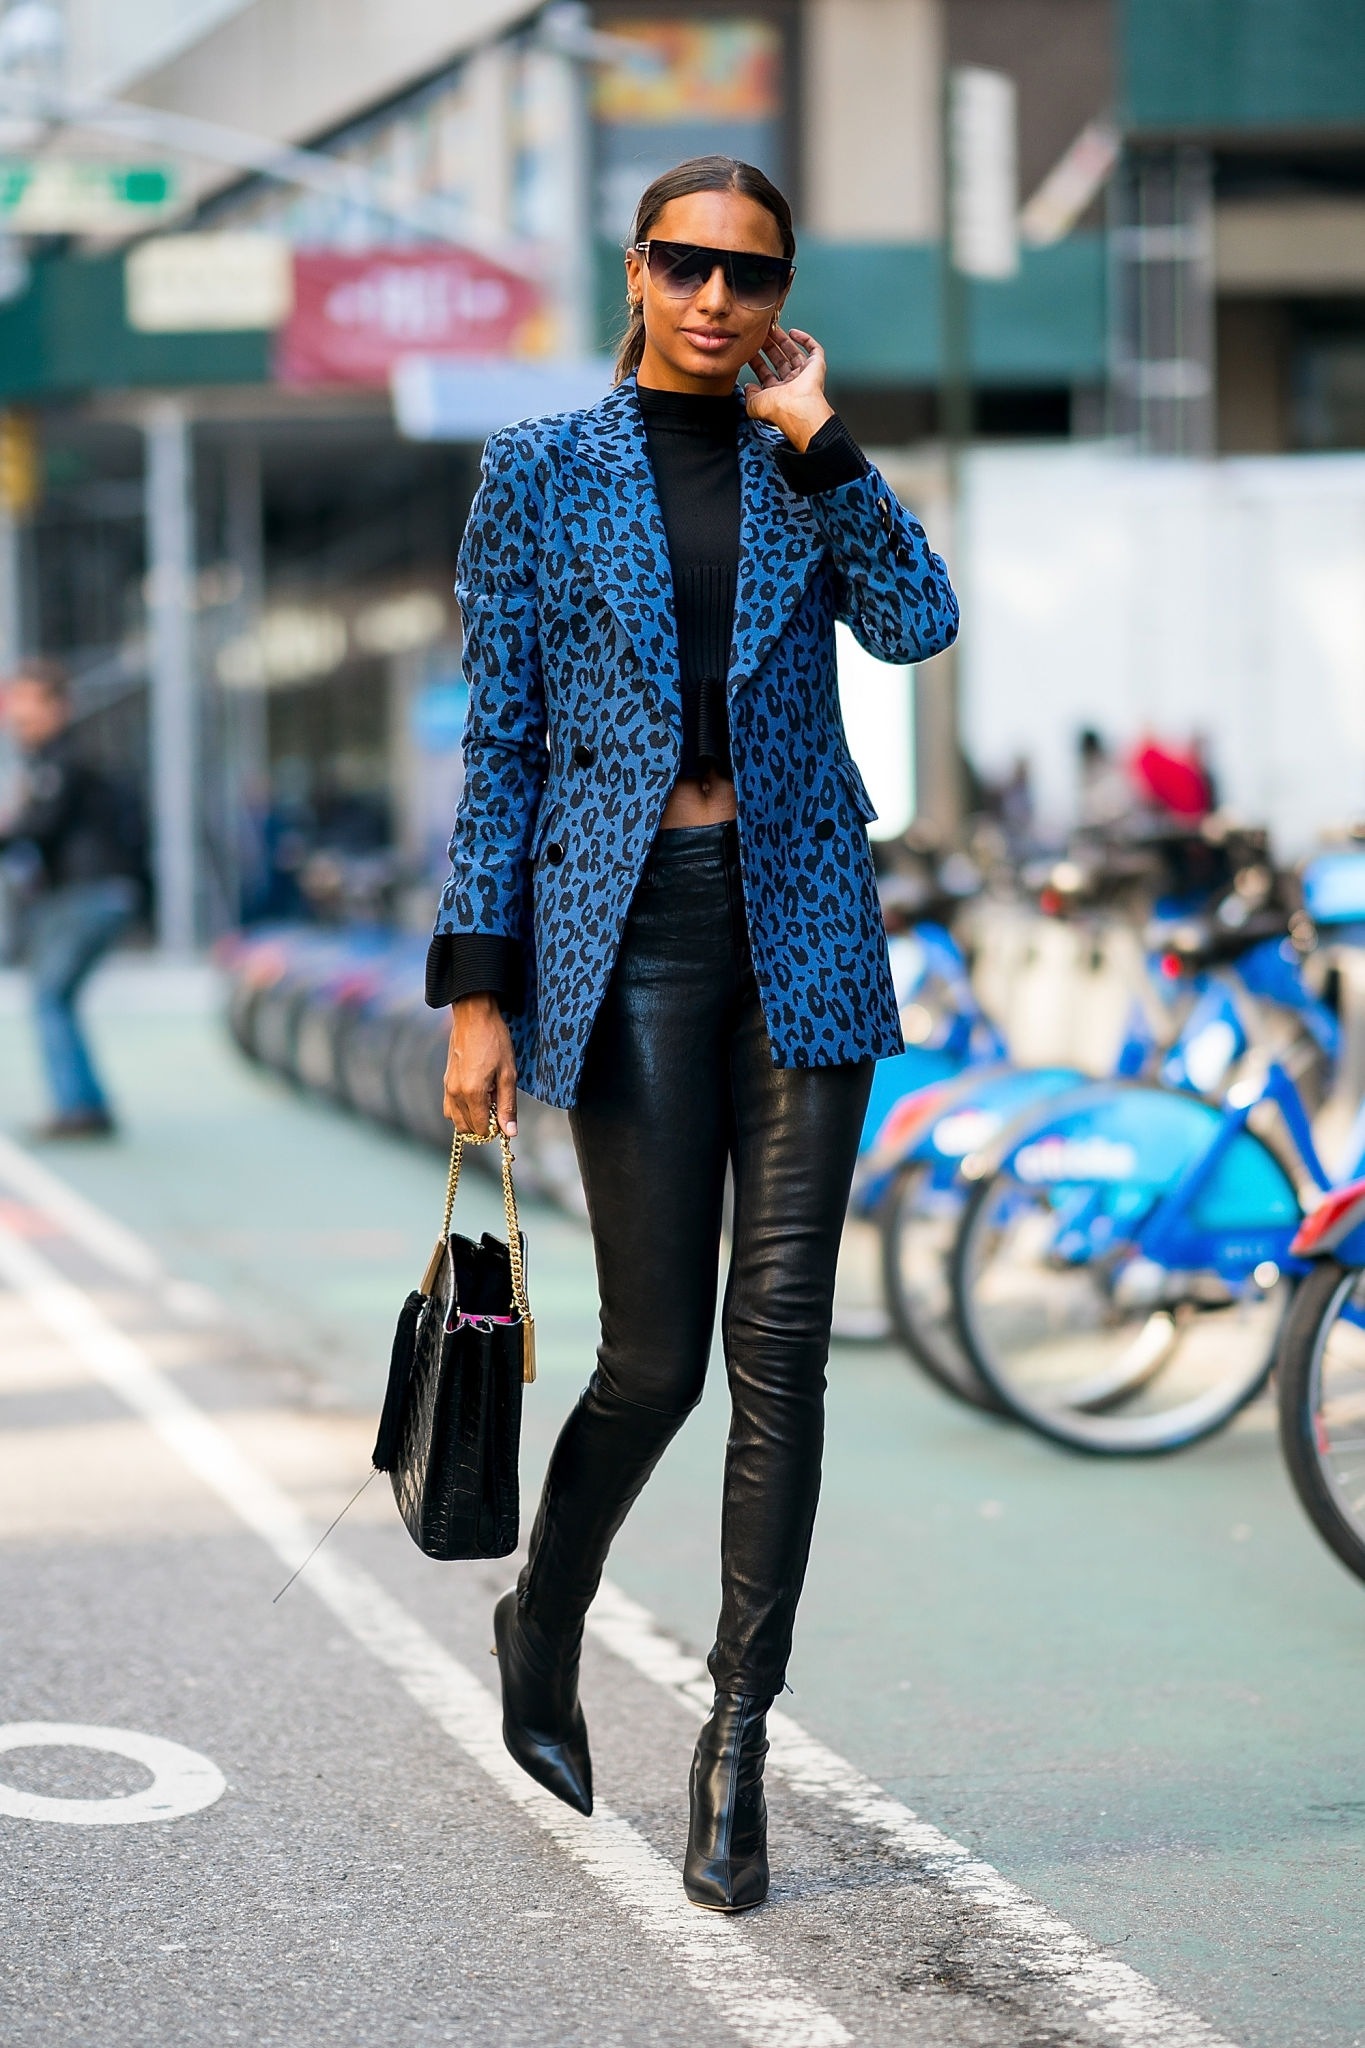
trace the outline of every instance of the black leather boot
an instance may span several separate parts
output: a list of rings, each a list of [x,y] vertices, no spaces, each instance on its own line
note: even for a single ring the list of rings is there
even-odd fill
[[[493,1616],[503,1703],[503,1736],[508,1751],[530,1776],[574,1809],[586,1815],[592,1812],[592,1777],[586,1725],[578,1697],[578,1674],[582,1635],[581,1624],[564,1637],[554,1638],[519,1606],[517,1591],[511,1590],[499,1600]]]
[[[591,1768],[586,1727],[578,1696],[578,1675],[584,1620],[597,1590],[610,1543],[662,1451],[683,1418],[612,1399],[594,1376],[564,1426],[552,1455],[517,1589],[501,1598],[493,1619],[502,1682],[504,1740],[510,1753],[530,1775],[570,1806],[586,1814],[592,1811]]]
[[[717,1692],[711,1715],[699,1737],[691,1771],[689,1836],[684,1871],[685,1895],[696,1905],[724,1912],[740,1912],[761,1904],[770,1888],[766,1838],[767,1815],[762,1782],[763,1765],[767,1752],[766,1715],[770,1702],[766,1698]]]

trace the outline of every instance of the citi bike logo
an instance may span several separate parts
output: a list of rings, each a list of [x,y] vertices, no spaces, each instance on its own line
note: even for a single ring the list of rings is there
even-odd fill
[[[1051,1182],[1118,1181],[1130,1179],[1137,1173],[1138,1159],[1134,1146],[1096,1135],[1076,1138],[1048,1137],[1022,1147],[1015,1156],[1014,1167],[1019,1178],[1030,1183]]]

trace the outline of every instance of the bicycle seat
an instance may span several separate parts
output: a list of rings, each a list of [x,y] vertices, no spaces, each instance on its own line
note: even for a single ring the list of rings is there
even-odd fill
[[[1250,911],[1236,924],[1222,920],[1216,912],[1205,918],[1186,920],[1171,927],[1157,926],[1149,929],[1149,944],[1165,956],[1175,959],[1184,972],[1194,972],[1235,961],[1268,939],[1282,938],[1289,932],[1289,912],[1276,906]]]

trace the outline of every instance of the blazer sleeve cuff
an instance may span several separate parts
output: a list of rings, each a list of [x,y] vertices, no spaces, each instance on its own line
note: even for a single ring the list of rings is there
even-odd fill
[[[860,449],[837,413],[821,427],[803,452],[789,446],[776,450],[776,462],[787,484],[797,495],[806,496],[837,488],[866,476],[871,468]]]
[[[497,996],[504,1011],[519,1012],[524,998],[524,963],[519,941],[502,935],[478,933],[439,933],[432,937],[427,954],[425,976],[425,1002],[434,1009],[444,1008],[466,995],[485,991]]]

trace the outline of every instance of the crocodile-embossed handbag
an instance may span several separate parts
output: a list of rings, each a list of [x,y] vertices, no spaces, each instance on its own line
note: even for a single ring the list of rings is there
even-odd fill
[[[525,1287],[524,1253],[511,1174],[512,1156],[508,1138],[492,1123],[487,1138],[453,1138],[444,1226],[419,1290],[409,1295],[400,1316],[373,1463],[389,1475],[405,1525],[423,1553],[438,1559],[497,1558],[515,1550],[519,1532],[518,1458],[523,1384],[535,1377],[535,1338]],[[508,1242],[484,1234],[478,1242],[450,1232],[464,1144],[500,1141]]]

